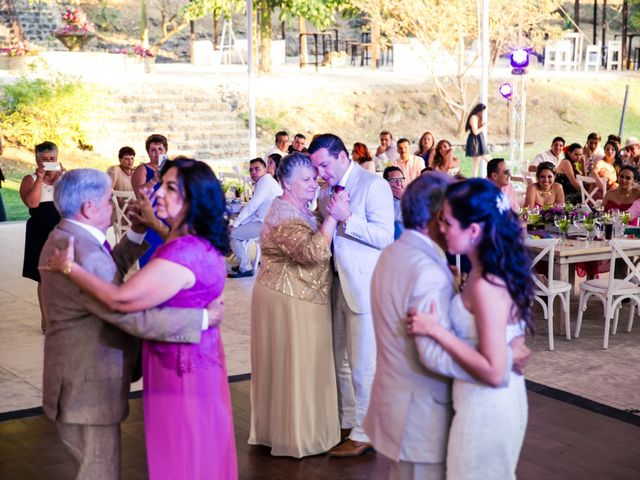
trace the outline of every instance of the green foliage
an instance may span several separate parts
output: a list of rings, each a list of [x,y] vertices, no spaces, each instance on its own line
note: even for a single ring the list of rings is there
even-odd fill
[[[95,87],[83,84],[79,81],[60,78],[50,80],[21,77],[16,83],[3,85],[0,90],[0,129],[8,140],[17,145],[31,148],[36,144],[46,140],[52,141],[61,146],[76,145],[84,149],[91,148],[82,125],[90,111],[98,106],[97,100],[100,96]]]
[[[216,19],[223,17],[226,19],[230,19],[233,13],[244,13],[246,10],[246,3],[241,0],[191,0],[182,7],[179,14],[187,21],[197,20],[208,14],[212,14]]]
[[[100,0],[98,4],[99,10],[94,15],[94,22],[100,31],[104,31],[106,32],[118,30],[117,24],[120,19],[121,15],[120,11],[116,8],[109,6],[109,0]]]

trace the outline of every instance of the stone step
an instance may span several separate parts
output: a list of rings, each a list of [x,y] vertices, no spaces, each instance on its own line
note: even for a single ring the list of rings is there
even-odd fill
[[[159,133],[167,136],[170,140],[178,137],[199,138],[216,138],[214,137],[229,139],[247,137],[248,131],[245,127],[221,128],[217,124],[204,122],[196,124],[150,122],[147,124],[133,124],[127,125],[120,122],[120,124],[100,122],[84,122],[85,130],[97,130],[106,132],[106,137],[119,137],[136,138],[144,140],[147,136],[153,133]]]
[[[154,109],[150,110],[143,110],[127,112],[119,109],[114,108],[94,113],[91,117],[94,120],[126,119],[131,122],[150,121],[156,121],[164,119],[182,119],[194,121],[200,120],[213,121],[220,124],[226,124],[239,123],[244,124],[244,120],[235,112],[231,113],[227,111],[210,110],[202,111],[196,111],[186,110],[182,111]]]

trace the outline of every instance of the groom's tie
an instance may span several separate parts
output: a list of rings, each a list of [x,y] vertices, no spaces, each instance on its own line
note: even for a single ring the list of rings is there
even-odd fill
[[[112,249],[108,241],[106,239],[103,244],[103,247],[107,250],[110,255],[112,254]]]

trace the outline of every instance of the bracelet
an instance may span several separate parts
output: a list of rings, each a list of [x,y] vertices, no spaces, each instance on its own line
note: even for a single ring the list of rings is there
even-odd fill
[[[73,262],[69,262],[62,271],[63,274],[67,276],[70,275],[70,274],[72,270],[72,266]]]

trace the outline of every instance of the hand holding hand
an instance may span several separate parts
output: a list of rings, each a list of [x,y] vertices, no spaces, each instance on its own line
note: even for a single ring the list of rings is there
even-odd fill
[[[327,207],[328,213],[339,222],[343,222],[348,219],[351,215],[350,205],[350,201],[348,193],[344,191],[333,194],[330,199],[329,203]]]
[[[54,247],[53,252],[47,261],[47,269],[51,271],[56,271],[63,272],[70,264],[74,262],[74,238],[72,235],[68,241],[67,248],[60,250]]]
[[[433,300],[428,313],[418,312],[414,309],[410,309],[408,312],[407,323],[407,332],[411,335],[423,335],[434,336],[436,330],[440,327],[436,311],[436,304]]]
[[[224,302],[221,296],[211,301],[207,306],[207,310],[209,322],[209,329],[220,324],[224,318]]]
[[[511,347],[513,354],[513,363],[512,370],[516,373],[522,375],[524,374],[524,370],[530,358],[532,352],[525,344],[525,338],[523,335],[516,337],[510,342],[509,346]]]

